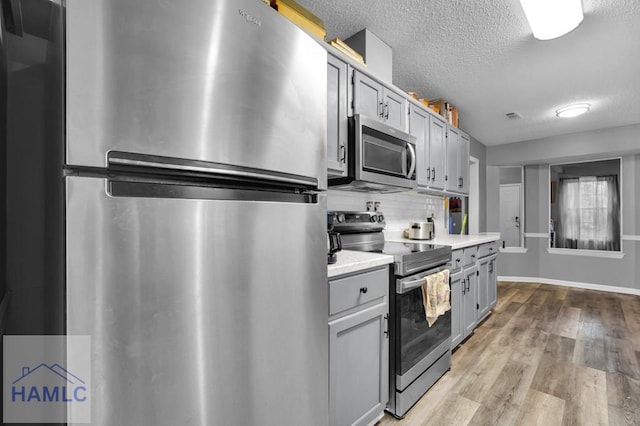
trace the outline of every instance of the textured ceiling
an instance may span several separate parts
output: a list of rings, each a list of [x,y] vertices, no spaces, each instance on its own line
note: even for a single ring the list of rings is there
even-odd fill
[[[584,20],[573,32],[554,40],[540,41],[534,39],[518,0],[296,0],[325,21],[327,40],[337,37],[344,39],[366,27],[393,48],[393,84],[406,91],[413,91],[427,99],[444,98],[459,108],[461,127],[485,145],[496,145],[588,130],[640,123],[640,0],[583,0]],[[589,102],[592,106],[590,112],[574,119],[559,119],[553,114],[556,108],[575,102]],[[505,118],[505,114],[513,111],[520,113],[523,118],[512,120]]]

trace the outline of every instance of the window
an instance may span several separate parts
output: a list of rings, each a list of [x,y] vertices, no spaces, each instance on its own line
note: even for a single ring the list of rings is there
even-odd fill
[[[620,190],[619,186],[620,166],[620,159],[601,161],[550,166],[551,184],[551,201],[550,217],[551,247],[570,249],[613,251],[621,251]]]

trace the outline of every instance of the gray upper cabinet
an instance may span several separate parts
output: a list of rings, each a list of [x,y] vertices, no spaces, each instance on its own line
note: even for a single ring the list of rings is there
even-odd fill
[[[354,103],[354,113],[364,115],[370,118],[374,118],[384,122],[384,107],[383,86],[376,81],[355,70],[353,77]]]
[[[407,102],[403,95],[397,93],[388,89],[384,89],[384,117],[388,125],[402,130],[406,130]]]
[[[414,104],[410,104],[409,113],[409,133],[416,138],[418,163],[417,168],[417,182],[419,187],[442,190],[444,189],[444,180],[445,144],[446,126],[445,122],[435,117],[425,109]]]
[[[458,172],[461,182],[459,191],[465,194],[469,194],[469,170],[470,148],[470,138],[465,132],[460,132],[459,135],[458,146],[459,144],[458,155]]]
[[[446,124],[444,121],[432,116],[430,119],[429,140],[429,158],[431,167],[429,175],[430,181],[429,185],[431,188],[443,190],[445,187],[445,160],[446,128]]]
[[[469,169],[470,147],[470,139],[468,135],[451,125],[447,125],[446,146],[446,180],[445,189],[448,191],[461,193],[465,194],[469,194]]]
[[[429,154],[429,127],[430,115],[423,109],[411,103],[409,109],[409,133],[416,138],[417,169],[416,167],[417,185],[426,189],[431,182],[430,177],[431,172]]]
[[[448,125],[447,124],[446,143],[446,166],[445,189],[448,191],[459,192],[460,188],[460,183],[458,171],[459,159],[458,161],[459,142],[459,130]]]
[[[363,115],[375,119],[406,132],[407,101],[403,95],[397,92],[362,73],[356,70],[353,75],[354,113]]]
[[[343,176],[347,174],[347,162],[348,112],[349,70],[348,64],[329,53],[327,67],[327,167],[329,176]]]

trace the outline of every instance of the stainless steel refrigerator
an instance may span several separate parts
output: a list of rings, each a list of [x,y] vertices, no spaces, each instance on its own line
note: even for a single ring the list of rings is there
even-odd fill
[[[6,333],[11,334],[62,334],[91,336],[91,415],[93,424],[178,425],[324,425],[328,423],[328,388],[326,232],[326,53],[319,44],[260,0],[198,0],[176,1],[128,0],[2,1],[7,70],[7,285],[10,295]]]

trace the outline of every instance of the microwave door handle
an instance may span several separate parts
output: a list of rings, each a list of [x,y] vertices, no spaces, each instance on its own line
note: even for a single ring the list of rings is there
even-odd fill
[[[415,170],[416,164],[416,154],[414,149],[411,143],[407,143],[406,146],[410,156],[411,160],[411,162],[409,170],[406,177],[409,178],[413,175]]]

